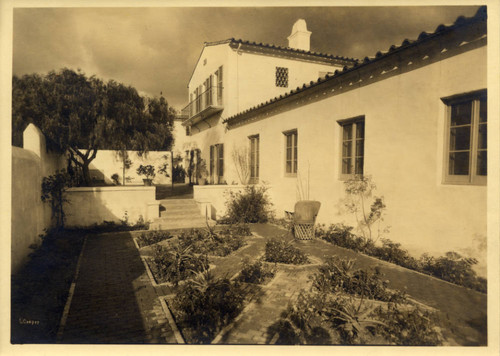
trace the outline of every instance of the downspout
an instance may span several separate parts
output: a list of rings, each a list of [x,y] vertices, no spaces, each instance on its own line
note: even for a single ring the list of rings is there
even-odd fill
[[[236,112],[238,112],[240,111],[239,107],[240,97],[239,92],[240,92],[239,73],[239,61],[240,49],[242,45],[241,41],[238,45],[238,48],[236,49],[237,59],[236,67],[237,71],[237,76],[236,80],[237,86],[237,108]]]

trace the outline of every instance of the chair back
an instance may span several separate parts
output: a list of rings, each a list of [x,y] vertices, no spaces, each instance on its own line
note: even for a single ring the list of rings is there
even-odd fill
[[[314,224],[315,220],[320,208],[321,204],[319,201],[314,201],[304,200],[296,202],[294,210],[294,223],[301,224],[309,223]]]

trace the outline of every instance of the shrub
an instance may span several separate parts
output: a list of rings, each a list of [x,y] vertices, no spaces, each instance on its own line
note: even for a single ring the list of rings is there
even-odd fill
[[[166,248],[160,245],[155,245],[153,251],[153,256],[150,261],[151,269],[159,283],[164,282],[171,282],[176,284],[180,281],[196,275],[196,273],[202,272],[208,270],[209,266],[207,256],[202,255],[198,256],[193,255],[190,247],[184,247],[178,244],[176,244]]]
[[[229,191],[229,198],[226,203],[227,211],[226,217],[221,220],[227,223],[266,223],[272,215],[271,208],[272,205],[267,194],[267,187],[263,186],[247,185],[242,192]]]
[[[306,264],[310,262],[306,254],[299,249],[293,246],[291,242],[287,242],[282,239],[271,239],[266,242],[265,251],[265,260],[268,262],[282,263],[289,264]]]
[[[324,264],[319,267],[318,272],[311,277],[313,281],[313,287],[318,291],[330,293],[342,292],[363,297],[389,302],[395,302],[400,303],[406,300],[405,292],[397,291],[393,291],[387,288],[389,282],[382,280],[382,275],[379,268],[371,269],[361,269],[353,270],[354,262],[353,260],[342,259],[337,257],[329,257]]]
[[[334,337],[324,323],[321,315],[325,307],[326,298],[325,294],[311,293],[300,292],[296,302],[287,306],[286,310],[282,312],[281,318],[277,323],[270,327],[271,336],[276,340],[272,343],[289,345],[292,344],[331,344]]]
[[[117,173],[114,173],[111,177],[112,180],[114,185],[120,185],[119,176]]]
[[[191,246],[193,253],[206,254],[224,257],[235,251],[245,245],[245,242],[243,236],[249,234],[249,227],[239,226],[234,227],[230,227],[217,232],[211,229],[207,230],[202,230],[194,229],[188,232],[184,232],[179,235],[179,242],[183,247]]]
[[[337,245],[346,248],[361,252],[367,253],[374,250],[374,244],[372,240],[356,235],[351,232],[353,229],[352,227],[341,224],[331,224],[327,231],[321,226],[317,229],[316,234],[326,241]]]
[[[175,310],[178,323],[184,328],[189,328],[189,334],[193,343],[210,343],[220,330],[227,325],[240,313],[243,308],[245,297],[245,293],[241,285],[237,282],[231,282],[227,278],[221,279],[214,279],[206,276],[206,280],[201,283],[198,281],[190,281],[180,287],[173,304]]]
[[[168,231],[152,231],[150,232],[142,233],[137,239],[137,240],[139,247],[141,247],[148,246],[173,237]]]
[[[346,226],[342,224],[333,224],[326,230],[323,226],[319,226],[316,230],[316,235],[326,241],[348,249],[367,254],[398,265],[407,268],[432,275],[438,278],[469,288],[485,293],[487,292],[487,280],[477,276],[472,267],[477,263],[477,259],[463,257],[459,254],[455,252],[448,252],[443,256],[436,258],[430,257],[426,254],[422,255],[419,260],[413,257],[406,250],[401,248],[401,244],[393,242],[389,239],[382,239],[382,246],[377,246],[370,240],[351,233],[352,227]]]
[[[475,271],[473,271],[472,266],[477,263],[477,260],[473,258],[466,258],[455,252],[447,252],[445,255],[437,258],[430,257],[424,254],[421,259],[422,267],[423,271],[430,274],[447,281],[467,287],[475,289],[484,293],[487,293],[487,284],[484,278],[477,277]]]
[[[262,261],[258,260],[252,264],[247,258],[243,262],[243,267],[240,274],[239,278],[238,278],[241,282],[257,284],[261,284],[265,282],[265,281],[274,277],[276,269],[271,268],[262,263]]]
[[[427,311],[423,311],[418,308],[403,309],[399,306],[389,303],[386,308],[379,307],[376,311],[378,319],[384,320],[384,325],[378,328],[378,332],[386,338],[390,342],[397,345],[410,346],[426,346],[441,345],[443,341],[443,337],[439,325],[439,319],[437,314]]]
[[[155,171],[155,167],[151,165],[140,165],[137,169],[136,171],[138,175],[143,175],[147,178],[145,179],[153,179],[156,175]]]
[[[401,248],[401,244],[395,243],[388,239],[382,239],[383,244],[381,248],[375,248],[372,254],[373,255],[381,259],[410,269],[417,270],[422,270],[418,260],[409,255],[408,251]]]
[[[71,187],[71,177],[65,170],[61,170],[50,176],[43,178],[41,188],[42,192],[41,199],[44,202],[51,202],[52,217],[55,221],[55,226],[58,228],[64,228],[65,219],[65,215],[63,207],[68,200],[66,199],[65,192],[70,185]]]

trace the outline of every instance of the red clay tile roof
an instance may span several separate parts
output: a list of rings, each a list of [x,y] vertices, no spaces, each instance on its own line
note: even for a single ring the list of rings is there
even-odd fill
[[[335,70],[334,75],[328,75],[315,81],[311,81],[309,84],[305,83],[302,87],[299,87],[279,96],[273,98],[234,115],[224,120],[223,123],[230,123],[235,121],[242,116],[269,105],[273,104],[286,98],[309,89],[319,84],[339,77],[346,73],[354,71],[361,67],[379,60],[393,53],[393,52],[403,50],[431,38],[436,37],[442,34],[453,30],[462,26],[478,22],[484,22],[487,18],[487,6],[481,6],[474,16],[467,18],[463,16],[458,17],[452,25],[446,25],[440,24],[433,33],[421,32],[416,40],[412,40],[404,39],[400,46],[393,45],[385,52],[378,51],[374,57],[366,57],[361,61],[355,61],[352,67],[344,66],[342,71]]]
[[[260,47],[266,49],[277,50],[287,52],[291,54],[301,54],[307,56],[313,56],[322,58],[326,59],[339,60],[352,64],[358,61],[358,59],[332,55],[333,54],[322,53],[311,51],[307,51],[299,49],[288,47],[284,47],[271,44],[253,42],[245,40],[239,39],[230,38],[230,39],[212,42],[205,42],[205,46],[219,45],[220,44],[229,43],[232,48],[237,48],[239,44]]]

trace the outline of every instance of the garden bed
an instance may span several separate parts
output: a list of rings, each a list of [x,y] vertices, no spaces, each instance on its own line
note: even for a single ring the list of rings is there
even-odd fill
[[[172,314],[176,324],[187,344],[210,344],[219,333],[233,322],[252,299],[260,295],[261,287],[257,285],[248,283],[241,283],[223,278],[218,280],[206,274],[196,281],[189,281],[178,288],[175,295],[170,295],[165,298],[168,307]]]
[[[312,276],[313,286],[309,292],[302,292],[295,303],[290,304],[282,314],[280,319],[268,329],[268,342],[279,344],[351,344],[386,345],[432,345],[455,344],[454,340],[444,340],[443,324],[438,313],[432,308],[415,303],[400,292],[388,289],[378,272],[353,268],[352,260],[330,259]]]

